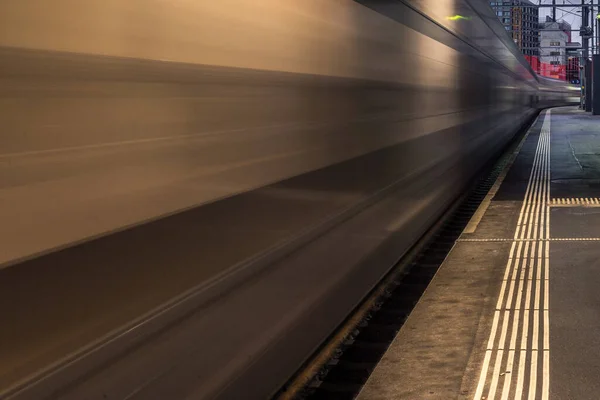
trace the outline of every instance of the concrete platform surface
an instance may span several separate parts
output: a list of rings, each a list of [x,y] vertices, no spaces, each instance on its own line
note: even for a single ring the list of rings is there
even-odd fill
[[[473,233],[463,233],[360,394],[358,399],[565,399],[600,399],[600,229],[600,119],[570,106],[543,111],[529,132],[517,157]]]

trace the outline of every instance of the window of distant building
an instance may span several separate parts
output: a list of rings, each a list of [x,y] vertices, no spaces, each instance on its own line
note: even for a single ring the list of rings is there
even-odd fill
[[[553,65],[560,65],[560,62],[558,61],[551,61],[550,64]]]
[[[560,42],[552,41],[550,42],[550,46],[561,46],[561,43]]]
[[[552,56],[559,56],[561,53],[558,51],[551,51],[550,54]]]

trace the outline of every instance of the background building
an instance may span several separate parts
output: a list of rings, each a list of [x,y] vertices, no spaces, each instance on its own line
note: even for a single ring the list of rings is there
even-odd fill
[[[537,5],[528,0],[498,0],[489,2],[507,31],[515,42],[524,55],[535,56],[539,55],[539,36],[538,32],[539,16],[539,9]],[[524,7],[513,7],[515,6],[526,6]]]
[[[571,43],[572,28],[570,24],[562,18],[567,15],[563,12],[560,20],[554,20],[550,15],[545,15],[545,22],[539,22],[540,8],[530,0],[496,0],[489,3],[500,21],[504,26],[508,34],[522,52],[534,71],[541,75],[557,79],[565,80],[575,83],[579,80],[579,58],[578,50],[582,46],[578,43]]]
[[[562,30],[561,23],[549,21],[541,24],[540,35],[540,62],[552,65],[566,65],[566,51],[567,43],[569,43],[569,35]]]

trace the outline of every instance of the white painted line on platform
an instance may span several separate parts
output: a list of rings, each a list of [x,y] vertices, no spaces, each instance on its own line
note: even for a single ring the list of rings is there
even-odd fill
[[[549,371],[550,365],[550,355],[549,350],[543,350],[543,372],[542,395],[542,399],[545,400],[549,399],[549,395],[550,369]]]
[[[544,118],[529,179],[513,239],[458,239],[465,242],[508,241],[512,242],[497,303],[487,347],[474,399],[493,399],[496,395],[500,377],[503,377],[501,399],[508,400],[513,386],[513,369],[517,367],[515,399],[521,399],[526,386],[528,399],[536,399],[538,378],[542,381],[541,399],[547,400],[549,391],[549,310],[548,306],[549,278],[549,242],[550,206],[568,203],[575,199],[550,199],[550,142],[551,110],[544,112]],[[538,358],[540,348],[543,352],[542,373],[539,377]],[[499,342],[495,342],[501,317],[502,320]],[[490,364],[495,352],[495,360],[493,370],[490,377]],[[518,351],[518,368],[514,363]],[[521,339],[516,340],[521,326]],[[488,380],[490,382],[486,395],[484,395]],[[588,200],[585,204],[591,205],[595,202]],[[504,350],[509,351],[504,358]],[[529,335],[531,331],[531,343]]]
[[[529,295],[526,301],[526,307],[524,311],[523,320],[523,328],[521,340],[521,349],[520,353],[518,373],[516,389],[515,395],[515,399],[519,399],[521,398],[524,386],[525,371],[527,352],[525,349],[527,348],[528,337],[529,319]],[[528,281],[528,285],[530,285],[532,281]]]
[[[548,205],[551,207],[600,207],[600,198],[594,197],[596,198],[557,198],[551,199]]]
[[[502,238],[470,239],[458,239],[457,242],[519,242],[547,242],[570,241],[600,241],[600,237],[588,237],[584,238],[542,238],[534,239],[526,238],[520,239]]]
[[[537,377],[538,373],[537,362],[538,354],[538,350],[531,350],[530,372],[529,387],[528,400],[536,400]]]
[[[532,336],[532,342],[531,346],[532,350],[538,350],[539,346],[538,347],[539,337],[539,309],[535,308],[533,311],[533,315]]]
[[[512,374],[516,346],[518,327],[520,319],[519,318],[520,313],[519,310],[515,310],[513,318],[513,327],[510,341],[510,345],[509,349],[508,358],[505,371],[506,371],[505,379],[501,396],[501,400],[508,400],[512,380],[513,372]]]
[[[496,353],[496,359],[492,376],[489,393],[487,398],[492,400],[494,396],[497,389],[499,378],[502,373],[507,371],[504,369],[502,369],[503,351],[503,347],[501,344],[505,341],[509,323],[510,317],[510,311],[506,311],[504,312],[502,328],[499,344],[499,348]]]
[[[494,314],[494,317],[492,327],[492,331],[494,334],[489,336],[488,343],[488,350],[492,350],[494,347],[495,333],[497,332],[497,328],[500,316],[500,311],[496,310]]]

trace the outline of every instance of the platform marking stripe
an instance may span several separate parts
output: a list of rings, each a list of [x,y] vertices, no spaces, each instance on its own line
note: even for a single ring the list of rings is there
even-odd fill
[[[538,242],[539,255],[544,257],[538,257],[538,267],[536,279],[536,298],[535,302],[536,306],[539,310],[534,313],[534,328],[542,329],[541,336],[543,338],[542,351],[542,388],[541,399],[548,400],[549,391],[549,310],[545,307],[549,298],[549,273],[547,254],[549,257],[549,242],[544,243]],[[546,186],[544,192],[544,202],[546,205],[550,197],[550,190],[549,186],[550,180],[550,118],[548,115],[548,126],[544,136],[545,148],[545,178]],[[534,379],[537,379],[538,371],[532,368],[532,376],[535,372],[535,376],[530,383],[530,399],[532,400],[536,398],[535,394],[531,396]],[[550,217],[548,207],[546,207],[546,212],[547,216],[545,224],[546,232],[545,238],[549,238],[549,219]],[[538,338],[534,337],[535,341],[535,345],[534,350],[538,348]],[[538,361],[539,352],[535,352],[535,362]],[[544,304],[542,305],[538,292],[544,299]],[[540,327],[538,319],[543,319],[543,325]]]
[[[517,292],[517,296],[515,304],[519,305],[521,303],[523,292],[524,286],[526,279],[526,270],[525,265],[524,265],[520,272],[519,280],[519,284]],[[530,243],[526,243],[526,246],[524,260],[527,256],[527,248],[529,244]]]
[[[510,317],[510,311],[506,310],[503,314],[503,320],[502,327],[499,344],[496,354],[496,358],[490,388],[490,393],[495,392],[497,388],[498,383],[501,372],[501,368],[503,356],[503,347],[501,344],[505,341],[508,329],[508,324]],[[490,398],[488,394],[488,399]]]
[[[538,354],[538,350],[532,350],[531,353],[530,370],[529,385],[528,400],[532,400],[536,398],[537,381],[538,369],[537,364]]]
[[[535,263],[535,295],[533,307],[532,346],[529,386],[528,399],[533,400],[537,398],[537,380],[539,372],[538,368],[539,344],[540,328],[539,324],[540,310],[541,283],[540,279],[541,275],[541,263]],[[543,126],[540,136],[540,140],[542,152],[546,154],[546,133]],[[532,245],[536,250],[541,251],[541,244],[539,241],[537,247],[535,242]],[[545,156],[541,162],[542,164],[541,169],[545,170]]]
[[[528,217],[529,203],[533,179],[537,171],[536,164],[539,155],[537,151],[534,157],[534,165],[531,170],[530,177],[526,190],[525,201],[522,205],[518,219],[517,226],[515,233],[515,238],[522,238],[524,230],[523,225]],[[505,328],[508,321],[505,315],[502,326],[504,335],[501,336],[496,357],[490,388],[488,394],[488,399],[494,397],[500,372],[500,366],[502,355],[502,351],[499,347],[503,347],[503,336],[505,337]],[[497,304],[497,309],[499,309],[504,299],[504,295],[506,288],[506,283],[516,260],[520,258],[520,247],[518,248],[516,257],[514,256],[515,242],[513,241],[511,248],[501,289]],[[475,397],[478,399],[481,397],[487,378],[488,365],[491,359],[492,348],[487,350],[491,357],[485,357],[482,372]],[[493,345],[493,339],[496,335],[497,324],[490,334],[490,341]]]
[[[494,399],[501,383],[501,400],[509,400],[514,380],[513,368],[517,369],[516,385],[514,389],[514,399],[521,398],[527,386],[527,397],[531,400],[536,399],[541,395],[542,400],[547,400],[549,391],[549,274],[549,206],[574,202],[576,199],[550,199],[550,124],[551,110],[544,112],[544,118],[537,145],[533,163],[513,239],[459,239],[459,241],[512,241],[497,302],[492,325],[474,399]],[[542,392],[537,394],[537,381],[542,380]],[[573,240],[591,239],[600,241],[600,238],[574,238]],[[587,199],[586,205],[593,205],[595,201]],[[490,363],[494,357],[493,371],[490,371]],[[542,364],[542,375],[539,374],[538,364]],[[539,354],[543,356],[542,362],[538,363]],[[530,354],[530,364],[526,363]],[[487,395],[483,397],[487,386]]]
[[[538,189],[540,171],[539,166],[540,155],[537,150],[534,159],[534,165],[532,169],[526,192],[525,200],[520,215],[521,222],[518,226],[515,233],[515,238],[524,238],[526,230],[528,237],[531,233],[532,207],[532,201]],[[496,387],[493,382],[499,377],[501,365],[497,363],[494,369],[494,374],[492,377],[492,384],[490,387],[487,398],[489,399],[495,397]],[[526,246],[526,253],[524,254],[522,268],[528,268],[526,263],[528,259],[527,251],[529,246]],[[519,247],[515,260],[520,259],[521,253]],[[501,341],[498,347],[500,349],[505,347],[504,340]],[[508,266],[508,269],[512,270],[515,264]],[[502,351],[498,350],[497,361]],[[509,297],[512,297],[512,293],[509,293]],[[506,374],[506,370],[502,371],[507,375]]]
[[[506,288],[506,283],[515,260],[514,253],[516,244],[513,240],[510,251],[506,267],[505,273],[496,307],[494,320],[490,334],[488,345],[475,395],[474,399],[481,399],[488,377],[488,371],[494,349],[494,344],[498,326],[498,320],[500,317],[500,309],[503,301]],[[491,382],[490,391],[495,392],[498,380],[498,369],[500,360],[503,352],[499,349],[496,355],[496,361],[494,371]],[[521,224],[523,220],[524,213],[527,205],[525,200],[522,205],[518,218],[514,239],[518,238],[521,231]],[[529,193],[531,189],[533,177],[536,169],[535,166],[538,155],[536,150],[533,169],[532,168],[526,190],[526,200],[529,196]],[[503,319],[503,331],[506,324],[506,318]],[[502,337],[500,341],[502,342]],[[490,398],[488,394],[488,399]]]
[[[490,335],[489,339],[488,340],[488,344],[487,349],[490,350],[494,349],[495,334],[497,332],[498,323],[500,318],[500,310],[496,310],[494,314],[494,318],[492,326],[492,331],[494,335]],[[491,354],[491,351],[487,353]]]
[[[513,374],[512,373],[515,353],[515,349],[517,340],[517,334],[518,330],[514,326],[518,326],[520,312],[517,308],[514,313],[513,319],[513,328],[510,340],[510,345],[508,351],[508,358],[506,366],[506,370],[505,379],[502,392],[501,399],[503,400],[507,400],[510,392],[510,388]]]
[[[550,329],[549,314],[549,284],[550,280],[549,271],[549,260],[550,256],[549,252],[550,242],[544,243],[545,250],[543,260],[544,286],[544,295],[543,316],[544,322],[543,329],[544,333],[543,338],[543,356],[542,389],[542,400],[549,400],[550,368],[550,346],[549,333]],[[551,167],[550,148],[551,144],[550,135],[550,124],[549,122],[547,140],[547,151],[546,155],[547,161],[547,186],[545,204],[550,198]],[[546,233],[545,238],[550,238],[550,214],[549,207],[546,207]]]
[[[600,241],[600,237],[591,237],[587,238],[549,238],[527,239],[520,239],[498,238],[474,239],[458,239],[457,242],[528,242],[541,241],[545,242],[566,241]]]
[[[600,206],[600,198],[595,197],[593,198],[555,198],[550,200],[548,204],[552,207],[596,207]]]
[[[524,307],[525,310],[531,310],[531,298],[533,282],[532,275],[533,277],[533,270],[534,269],[530,268],[527,273],[528,273],[527,284],[527,288]],[[524,328],[523,333],[524,331],[524,335],[528,330],[528,328]],[[526,341],[526,338],[522,339]],[[522,347],[526,349],[526,346]]]
[[[534,164],[537,167],[532,169],[530,181],[528,184],[526,199],[522,207],[521,221],[520,228],[515,233],[515,237],[523,238],[527,231],[527,237],[531,235],[532,222],[535,213],[533,204],[539,187],[539,180],[541,171],[538,166],[540,157],[538,152],[536,152]],[[502,327],[502,331],[497,349],[496,360],[493,371],[491,384],[488,394],[488,399],[493,398],[497,389],[499,377],[503,374],[506,384],[508,365],[502,368],[502,359],[504,355],[504,349],[508,348],[506,341],[506,331],[509,325],[509,312],[505,311]],[[506,281],[510,276],[510,282],[508,296],[506,299],[506,309],[511,307],[514,294],[515,277],[518,271],[521,259],[521,245],[517,249],[516,257],[509,257],[505,278],[498,301],[498,308],[500,308],[504,298]],[[528,258],[526,253],[520,268],[527,268],[526,262]],[[510,384],[503,386],[503,394],[510,390]],[[513,322],[510,329],[517,330]],[[509,352],[509,363],[512,363]]]
[[[529,306],[530,296],[527,296],[526,303],[527,306],[524,311],[523,320],[523,329],[522,333],[520,355],[516,389],[514,398],[517,399],[521,398],[523,392],[525,371],[527,353],[526,349],[528,340],[529,316]],[[532,284],[531,280],[528,280],[527,286]]]

